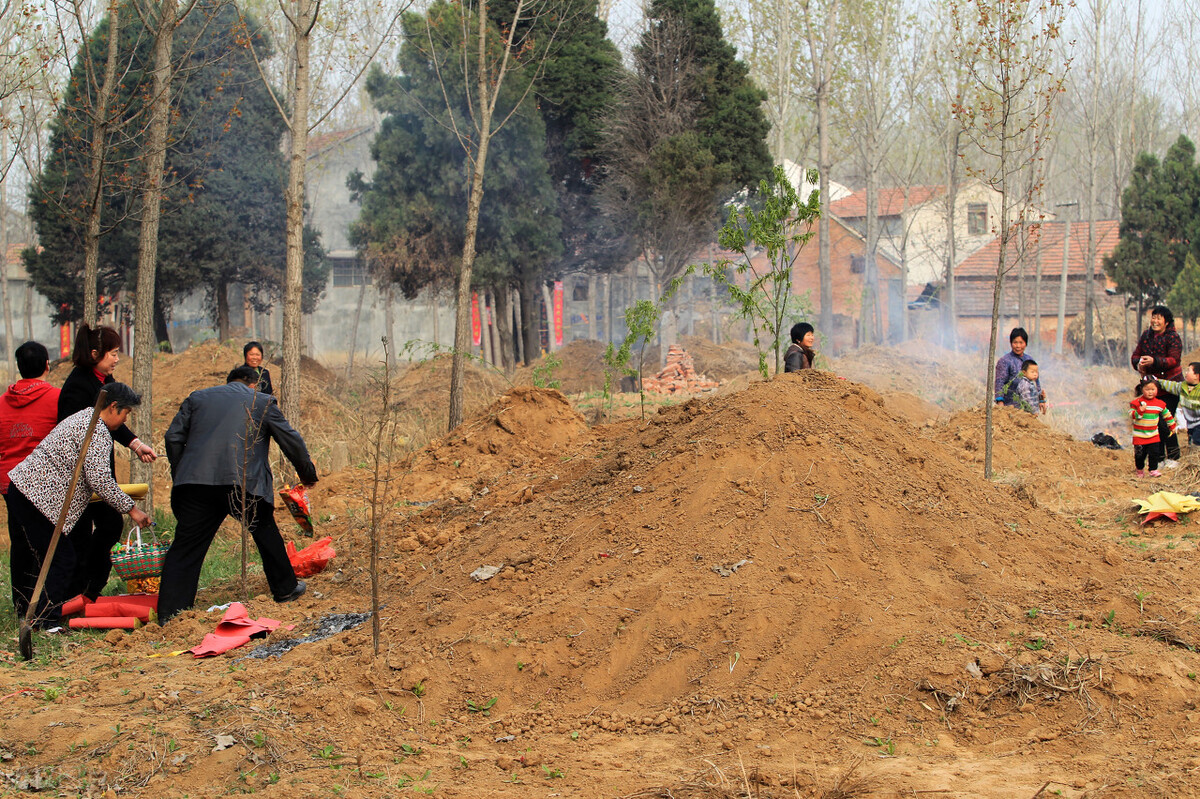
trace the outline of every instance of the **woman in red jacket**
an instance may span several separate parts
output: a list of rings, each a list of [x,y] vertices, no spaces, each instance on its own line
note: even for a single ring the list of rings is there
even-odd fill
[[[1131,356],[1131,365],[1144,377],[1177,381],[1182,380],[1181,360],[1182,356],[1182,341],[1173,324],[1173,314],[1165,305],[1158,305],[1151,309],[1150,326],[1141,336]],[[1165,423],[1160,422],[1159,429],[1161,439],[1165,445],[1166,459],[1162,465],[1173,469],[1181,455],[1177,435],[1168,429]],[[1166,404],[1172,415],[1177,411],[1179,396],[1164,392],[1161,398]]]

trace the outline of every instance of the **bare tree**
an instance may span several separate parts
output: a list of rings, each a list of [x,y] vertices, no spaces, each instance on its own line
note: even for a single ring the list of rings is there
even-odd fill
[[[279,386],[280,409],[299,426],[300,414],[300,367],[304,250],[305,183],[309,134],[331,116],[352,90],[393,29],[408,3],[385,6],[370,2],[334,4],[323,14],[322,0],[277,0],[278,14],[270,18],[285,44],[282,76],[286,86],[286,100],[275,99],[277,108],[287,126],[288,181],[284,192],[286,207],[286,259],[283,298],[283,361]],[[273,73],[260,61],[260,73],[274,98]],[[313,53],[317,54],[320,69],[313,70]]]
[[[142,397],[142,403],[135,411],[135,426],[146,441],[153,441],[153,354],[157,348],[154,323],[155,301],[155,282],[158,264],[158,235],[171,110],[172,50],[176,29],[197,4],[198,0],[189,0],[181,7],[177,0],[159,0],[158,4],[134,2],[132,6],[153,38],[152,72],[149,121],[144,153],[144,180],[136,289],[133,371],[133,387]],[[154,504],[152,466],[135,459],[133,463],[133,479],[151,485],[146,505],[152,508]]]
[[[807,83],[816,106],[818,149],[817,167],[819,174],[821,213],[818,225],[818,268],[820,284],[819,330],[829,341],[833,341],[833,298],[831,264],[829,204],[830,200],[831,140],[830,99],[836,72],[839,67],[839,24],[840,0],[803,0],[798,10],[804,21],[804,39],[807,50],[805,62]]]
[[[992,477],[992,448],[993,374],[995,365],[997,330],[1004,279],[1010,267],[1008,248],[1024,222],[1022,218],[1030,204],[1030,172],[1037,174],[1041,168],[1040,155],[1049,133],[1050,114],[1070,63],[1057,62],[1057,46],[1066,9],[1065,0],[951,0],[950,6],[956,34],[958,57],[971,76],[971,90],[954,107],[968,141],[987,159],[987,166],[975,171],[980,178],[1000,191],[999,249],[985,382],[985,477]],[[1024,197],[1017,197],[1022,181],[1026,189]]]

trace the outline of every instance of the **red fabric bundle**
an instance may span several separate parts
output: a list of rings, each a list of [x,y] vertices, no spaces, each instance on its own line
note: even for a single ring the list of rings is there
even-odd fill
[[[83,618],[128,617],[134,617],[145,623],[149,622],[152,609],[138,603],[124,602],[110,602],[108,603],[95,603],[87,605],[83,610]]]
[[[336,553],[332,546],[332,538],[328,536],[318,540],[298,552],[293,542],[287,542],[286,547],[289,559],[297,577],[302,578],[311,576],[325,569],[330,560],[335,557]]]

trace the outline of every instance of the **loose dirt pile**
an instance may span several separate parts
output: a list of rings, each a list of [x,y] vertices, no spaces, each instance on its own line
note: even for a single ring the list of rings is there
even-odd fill
[[[526,796],[535,784],[561,796],[802,796],[938,792],[957,796],[1118,795],[1104,786],[1137,786],[1138,795],[1190,795],[1197,742],[1190,719],[1200,658],[1194,651],[1200,584],[1191,543],[1129,547],[1047,509],[1019,487],[983,481],[978,465],[961,457],[971,420],[942,440],[921,433],[869,388],[811,371],[666,409],[644,424],[625,422],[588,431],[556,391],[516,390],[406,464],[405,480],[430,474],[453,494],[424,507],[405,505],[402,479],[387,498],[380,566],[381,654],[373,655],[369,624],[270,660],[153,658],[195,644],[217,614],[188,613],[169,627],[70,639],[66,659],[13,671],[8,700],[0,706],[11,785],[51,771],[63,791],[108,789],[153,797],[216,796],[249,789],[271,796],[348,795],[384,798],[413,787],[449,796]],[[360,611],[370,606],[369,543],[359,516],[334,533],[339,557],[296,604],[278,606],[258,597],[250,609],[308,629],[327,613]],[[312,492],[318,507],[333,503],[345,484],[331,478]],[[999,429],[1015,437],[1021,421],[1002,415]],[[500,571],[482,583],[469,576],[486,564]],[[224,598],[220,590],[201,593],[200,604]]]
[[[758,354],[752,345],[742,342],[728,342],[722,345],[716,345],[711,340],[696,336],[681,336],[680,343],[692,357],[697,371],[706,375],[711,379],[721,382],[751,373],[756,373],[758,368]]]

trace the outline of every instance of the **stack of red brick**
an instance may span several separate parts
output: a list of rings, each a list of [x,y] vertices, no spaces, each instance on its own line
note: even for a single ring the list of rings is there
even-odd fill
[[[656,376],[643,378],[643,385],[646,391],[665,394],[693,393],[714,390],[719,386],[715,381],[710,381],[703,375],[696,375],[692,357],[678,345],[670,345],[666,365]]]

